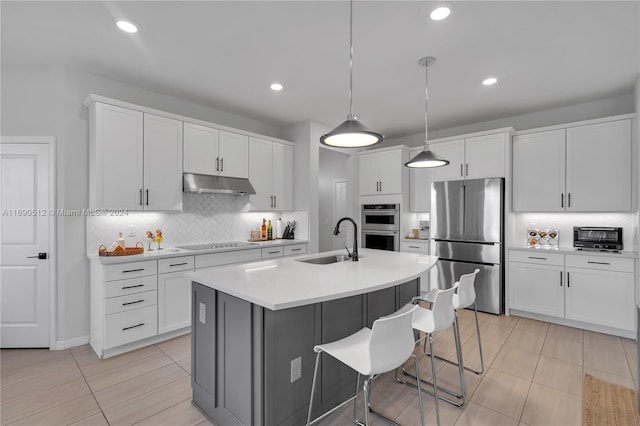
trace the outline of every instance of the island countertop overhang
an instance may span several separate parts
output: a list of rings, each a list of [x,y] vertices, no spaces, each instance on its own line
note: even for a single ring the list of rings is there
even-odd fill
[[[405,253],[366,249],[360,249],[361,257],[358,262],[347,261],[324,265],[309,264],[301,261],[330,255],[345,254],[345,250],[340,250],[296,257],[222,267],[217,267],[186,274],[189,279],[206,286],[274,311],[327,301],[375,291],[401,284],[416,278],[434,266],[439,257],[415,253]]]

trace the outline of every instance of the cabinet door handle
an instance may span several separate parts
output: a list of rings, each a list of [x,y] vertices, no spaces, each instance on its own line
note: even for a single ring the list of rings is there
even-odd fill
[[[224,158],[221,158],[220,163],[220,171],[223,172],[224,170]]]
[[[603,262],[591,261],[586,262],[590,264],[606,265],[610,265],[610,263],[608,262]]]
[[[543,260],[548,260],[548,259],[543,257],[539,257],[529,256],[528,258],[532,259]]]
[[[123,290],[134,288],[144,287],[144,285],[142,284],[137,284],[139,285],[135,285],[122,287],[122,291]]]
[[[468,174],[469,170],[468,163],[466,163],[465,166],[465,176],[468,176],[469,172]]]
[[[274,203],[273,207],[276,208],[277,206],[277,196],[274,195],[273,197],[274,201]]]
[[[219,157],[216,157],[216,171],[219,171],[219,163],[220,165]]]
[[[124,331],[135,328],[146,325],[144,323],[140,323],[136,325],[123,328],[122,331]]]
[[[149,206],[149,191],[147,188],[146,193],[146,205]]]
[[[142,187],[139,191],[139,205],[142,206],[143,204],[143,191]]]
[[[561,193],[561,207],[564,208],[564,193]]]
[[[144,268],[138,268],[140,269],[124,270],[123,269],[122,273],[126,273],[137,272],[144,271]]]
[[[463,174],[463,165],[461,162],[460,167],[460,175],[461,177],[465,176]]]
[[[567,287],[570,287],[570,274],[571,273],[567,272]]]
[[[571,205],[571,195],[572,194],[568,193],[568,206],[570,209]]]
[[[270,196],[270,207],[273,208],[273,196]]]
[[[380,181],[380,192],[382,192],[382,181]]]
[[[168,265],[171,267],[180,266],[186,265],[189,263],[187,262],[181,262],[183,263],[172,264]]]
[[[122,306],[124,306],[140,303],[144,302],[144,299],[141,299],[136,301],[130,302],[122,303]]]
[[[563,273],[562,271],[558,271],[560,272],[560,287],[564,286],[563,285]]]

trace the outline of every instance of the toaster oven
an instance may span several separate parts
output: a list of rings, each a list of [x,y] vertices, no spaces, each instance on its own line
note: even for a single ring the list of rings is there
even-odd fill
[[[573,227],[574,235],[574,247],[582,249],[587,249],[606,250],[617,251],[623,249],[622,227]]]

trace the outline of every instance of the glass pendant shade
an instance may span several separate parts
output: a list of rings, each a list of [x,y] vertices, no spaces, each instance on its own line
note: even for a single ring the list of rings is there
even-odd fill
[[[320,138],[321,143],[328,146],[344,148],[356,148],[369,146],[382,142],[383,136],[371,130],[365,125],[358,121],[356,117],[350,117],[334,129]]]
[[[449,164],[448,160],[444,159],[426,148],[419,153],[408,162],[404,164],[406,167],[417,168],[427,168],[444,166]]]

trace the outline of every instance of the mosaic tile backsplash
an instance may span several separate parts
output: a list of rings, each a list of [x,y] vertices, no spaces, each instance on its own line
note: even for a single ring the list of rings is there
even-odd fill
[[[300,211],[292,212],[244,212],[239,209],[243,200],[239,200],[239,196],[227,195],[183,194],[183,213],[155,212],[130,212],[125,216],[116,217],[98,216],[90,216],[86,218],[87,238],[87,253],[95,254],[101,244],[108,246],[118,238],[118,234],[122,232],[128,246],[134,245],[136,241],[144,241],[146,231],[150,230],[155,234],[155,229],[161,229],[163,234],[162,247],[171,247],[179,245],[214,242],[247,241],[250,237],[250,230],[262,225],[262,217],[272,221],[275,233],[277,219],[281,218],[284,224],[296,220],[295,239],[307,240],[309,235],[308,222],[308,213]],[[134,225],[136,237],[128,237],[129,225]]]
[[[623,227],[623,245],[625,251],[638,251],[638,245],[637,236],[638,230],[636,225],[637,221],[631,213],[520,213],[515,215],[515,232],[511,237],[510,245],[527,247],[527,228],[542,229],[552,228],[558,230],[559,242],[559,247],[565,249],[573,248],[573,226],[596,226]]]

